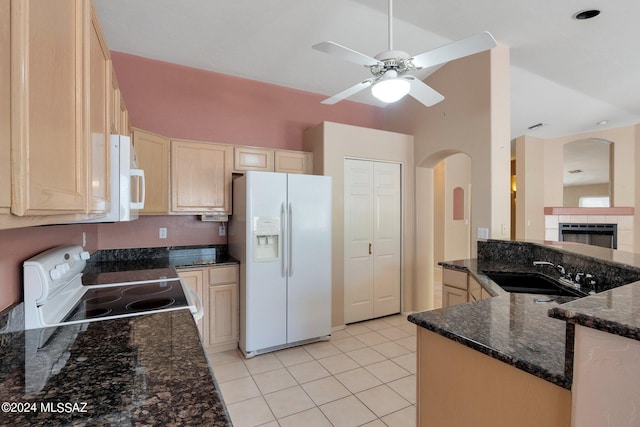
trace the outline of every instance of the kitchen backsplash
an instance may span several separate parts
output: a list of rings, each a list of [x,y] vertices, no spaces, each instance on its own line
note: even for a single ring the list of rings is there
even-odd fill
[[[609,249],[590,247],[578,245],[571,249],[551,247],[551,246],[528,242],[493,240],[478,241],[478,269],[481,270],[483,263],[500,264],[504,270],[531,272],[540,272],[542,267],[546,269],[542,273],[552,277],[559,277],[559,272],[556,268],[534,266],[533,261],[544,261],[563,266],[565,270],[573,275],[578,272],[592,275],[596,283],[596,291],[600,292],[640,280],[640,267],[633,266],[588,255],[589,252],[605,255],[612,253]],[[587,254],[575,253],[583,249]]]

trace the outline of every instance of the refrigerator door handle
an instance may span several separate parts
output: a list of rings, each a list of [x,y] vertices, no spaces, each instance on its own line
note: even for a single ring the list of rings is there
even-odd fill
[[[290,278],[293,274],[293,235],[292,237],[293,229],[293,224],[292,205],[293,204],[289,203],[288,222],[288,269],[288,274]]]
[[[285,203],[283,202],[281,205],[281,214],[280,218],[281,224],[281,236],[280,240],[281,250],[281,276],[286,278],[287,274],[286,261],[284,253],[285,253],[285,240],[281,237],[283,237],[283,233],[285,229],[286,219]]]

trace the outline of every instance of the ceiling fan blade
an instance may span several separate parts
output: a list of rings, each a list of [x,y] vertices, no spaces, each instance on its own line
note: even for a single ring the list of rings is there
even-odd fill
[[[376,59],[346,47],[330,41],[325,41],[312,46],[313,49],[339,57],[342,59],[361,65],[370,67],[378,64],[381,62]]]
[[[427,85],[420,80],[412,76],[404,76],[403,78],[410,82],[410,90],[409,95],[411,96],[426,106],[429,107],[443,100],[444,96]]]
[[[353,95],[361,91],[370,86],[375,79],[371,78],[363,81],[345,90],[341,91],[341,92],[326,99],[321,102],[323,104],[331,105],[336,103]]]
[[[460,58],[490,49],[496,46],[496,41],[490,33],[485,31],[479,34],[447,44],[438,48],[414,56],[411,60],[414,66],[419,69],[433,67]]]

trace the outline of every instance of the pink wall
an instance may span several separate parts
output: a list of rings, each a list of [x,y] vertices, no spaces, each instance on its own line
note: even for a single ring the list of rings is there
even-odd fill
[[[197,216],[145,216],[131,222],[95,224],[82,224],[30,227],[16,229],[0,230],[0,311],[22,300],[22,262],[38,253],[58,245],[71,244],[82,244],[82,232],[86,234],[86,248],[90,253],[99,249],[130,248],[220,244],[227,244],[226,237],[218,237],[218,223],[202,222]],[[167,227],[167,239],[158,239],[158,231],[160,227]]]
[[[112,51],[113,61],[121,91],[134,126],[169,137],[212,141],[225,143],[300,150],[303,130],[325,120],[379,129],[383,128],[383,109],[347,101],[331,106],[319,104],[324,96],[143,58]],[[87,249],[92,252],[98,249],[195,245],[208,244],[226,244],[226,238],[218,236],[218,223],[203,223],[194,216],[158,216],[146,217],[127,223],[47,226],[0,230],[0,311],[22,300],[22,262],[36,254],[57,245],[82,243],[82,231],[87,234]],[[168,239],[159,240],[157,233],[160,227],[168,228]]]
[[[84,225],[76,224],[74,225],[46,226],[4,230],[0,230],[0,311],[13,304],[22,300],[22,261],[52,247],[64,244],[82,244],[82,231],[87,234],[87,250],[95,251],[97,242],[97,226],[93,224]]]
[[[334,105],[324,105],[319,102],[327,97],[321,95],[154,60],[117,52],[111,52],[113,63],[124,100],[129,112],[132,126],[157,133],[166,137],[202,140],[230,144],[301,150],[302,131],[323,121],[331,121],[379,129],[383,129],[383,109],[349,101],[344,101]]]
[[[198,245],[221,244],[227,244],[227,238],[218,236],[218,228],[221,223],[205,222],[200,221],[199,217],[178,215],[176,216],[145,216],[130,222],[99,224],[97,234],[99,249],[133,248]],[[159,227],[167,227],[167,239],[159,239]]]

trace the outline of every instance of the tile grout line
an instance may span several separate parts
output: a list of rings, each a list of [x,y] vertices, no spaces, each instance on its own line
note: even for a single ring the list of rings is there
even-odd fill
[[[355,329],[362,332],[356,333],[349,332],[349,326],[339,332],[344,332],[347,336],[333,340],[319,342],[296,347],[304,351],[305,358],[309,356],[310,360],[288,364],[278,356],[278,352],[270,353],[279,366],[255,372],[250,371],[251,359],[245,359],[239,356],[237,360],[242,361],[244,368],[260,395],[234,402],[234,404],[258,397],[262,399],[268,408],[275,422],[279,424],[279,420],[305,412],[316,408],[328,422],[333,425],[325,413],[321,408],[321,406],[344,399],[350,396],[356,397],[354,398],[376,417],[373,421],[378,420],[384,423],[383,418],[404,410],[410,407],[415,407],[415,403],[413,403],[395,390],[388,384],[410,377],[415,377],[415,373],[401,365],[394,359],[415,354],[415,350],[406,347],[396,341],[404,340],[416,335],[401,329],[406,323],[395,321],[391,324],[385,320],[376,319],[370,322],[382,323],[381,328],[373,329],[364,324],[355,324],[355,326],[360,325],[368,330],[368,332],[360,329]],[[299,387],[313,405],[311,408],[307,408],[279,418],[275,414],[273,409],[266,399],[265,396],[295,387]],[[403,406],[379,417],[374,410],[367,405],[357,394],[365,392],[381,386],[386,386],[386,388],[400,398]],[[343,387],[349,394],[323,403],[318,406],[309,393],[304,387],[305,384],[309,384],[327,378],[331,378]],[[291,385],[266,393],[258,386],[255,376],[272,372],[283,368],[293,380],[295,384]],[[380,383],[363,389],[355,393],[342,381],[335,376],[345,373],[351,372],[358,369],[363,369],[369,374],[378,380]],[[326,371],[328,375],[303,382],[295,376],[291,368],[310,362],[315,362]],[[408,373],[392,380],[385,381],[366,368],[366,367],[387,361],[389,361],[396,367]],[[335,373],[329,370],[320,360],[325,359],[341,355],[346,356],[348,360],[354,363],[356,367]],[[383,357],[380,361],[366,364],[362,364],[347,353],[366,349],[370,350]],[[373,347],[392,342],[408,352],[395,356],[389,357],[379,352]],[[335,345],[335,341],[339,340],[354,338],[364,346],[360,348],[352,349],[345,351]],[[357,339],[359,335],[369,334],[370,333],[375,333],[383,337],[385,341],[368,344],[360,339]],[[322,351],[313,352],[309,351],[307,346],[322,343],[328,343],[334,350],[328,350],[325,355]],[[390,330],[389,334],[396,333],[400,334],[400,332],[406,336],[394,339],[380,333],[380,331],[395,328],[398,332]],[[246,376],[230,379],[224,382],[232,381],[243,378],[246,378]],[[235,362],[232,360],[227,363],[222,364],[218,366]],[[267,356],[267,354],[256,357]],[[337,350],[337,354],[332,352]],[[402,316],[406,321],[406,317]]]

